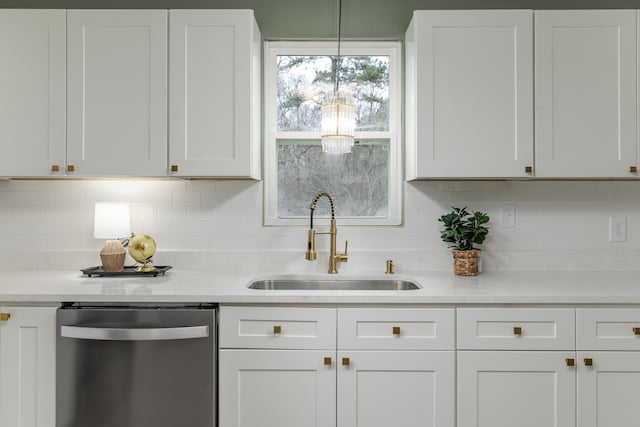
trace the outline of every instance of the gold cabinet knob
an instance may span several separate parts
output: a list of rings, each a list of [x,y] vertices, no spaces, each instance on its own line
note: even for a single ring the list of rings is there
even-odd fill
[[[633,327],[633,331],[634,335],[640,335],[640,327]]]
[[[565,358],[566,366],[571,367],[575,366],[575,359],[573,358]]]
[[[525,166],[524,171],[529,174],[533,173],[533,167],[531,166]]]
[[[10,313],[0,313],[0,321],[8,321],[10,319],[11,315]]]
[[[332,358],[330,357],[324,357],[324,365],[328,366],[332,365]]]
[[[282,333],[282,329],[280,325],[274,325],[273,328],[273,333],[276,334],[280,334]]]
[[[59,172],[60,170],[60,166],[58,165],[52,165],[51,168],[51,172]]]
[[[630,173],[635,173],[633,174],[637,173],[637,167],[635,166],[629,166],[628,171]]]
[[[401,334],[401,330],[399,326],[393,326],[392,331],[393,335],[399,336]]]
[[[513,327],[513,334],[516,335],[521,335],[522,333],[522,328],[518,326],[514,326],[516,327]]]
[[[73,165],[67,165],[67,172],[75,172],[75,166]]]
[[[584,362],[585,366],[589,367],[593,366],[593,362],[592,358],[584,358]]]
[[[170,170],[172,172],[178,172],[179,167],[177,166],[179,165],[171,165]]]
[[[350,358],[348,357],[343,357],[341,362],[343,366],[350,366]]]

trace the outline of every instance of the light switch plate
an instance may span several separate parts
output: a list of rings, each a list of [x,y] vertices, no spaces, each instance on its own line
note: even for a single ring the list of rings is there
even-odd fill
[[[500,221],[501,227],[506,228],[511,228],[515,227],[515,206],[512,204],[504,204],[500,206],[500,211],[501,217]]]

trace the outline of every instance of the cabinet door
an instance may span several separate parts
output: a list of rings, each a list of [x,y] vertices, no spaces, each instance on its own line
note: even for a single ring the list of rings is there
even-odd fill
[[[220,427],[262,427],[266,426],[289,427],[311,426],[318,427],[334,427],[336,412],[336,382],[335,351],[304,350],[219,350],[219,415]],[[331,364],[325,364],[325,358],[331,358]]]
[[[69,175],[90,176],[166,176],[167,140],[167,10],[70,10],[67,17],[68,91],[68,122],[67,161],[76,171],[68,169]]]
[[[15,427],[53,427],[55,423],[55,323],[56,307],[1,307],[0,312],[11,314],[9,320],[0,322],[0,425]]]
[[[185,176],[245,177],[260,179],[260,86],[261,36],[251,10],[170,10],[170,170],[172,175]]]
[[[565,358],[575,359],[575,353],[547,352],[518,352],[506,351],[480,352],[458,351],[458,427],[568,427],[575,426],[575,366],[566,366]]]
[[[441,177],[530,177],[527,167],[533,166],[533,79],[532,10],[501,10],[475,11],[416,11],[406,34],[406,179]]]
[[[636,10],[610,10],[572,11],[535,11],[535,33],[536,177],[624,177],[638,175],[629,171],[629,167],[636,165],[637,152],[636,131]]]
[[[65,96],[66,15],[64,10],[17,10],[5,9],[0,11],[0,126],[0,176],[47,176],[53,174],[54,165],[63,170],[65,158],[66,101]]]
[[[577,388],[577,418],[579,427],[624,427],[638,424],[637,398],[640,394],[640,352],[579,352],[577,363],[578,367]]]
[[[338,353],[338,427],[454,427],[455,409],[455,385],[454,352],[450,351],[437,352],[369,351],[350,351]],[[342,359],[349,358],[348,366]]]

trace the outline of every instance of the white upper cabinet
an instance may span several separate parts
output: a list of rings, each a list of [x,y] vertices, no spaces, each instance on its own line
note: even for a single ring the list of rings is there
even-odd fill
[[[62,174],[65,158],[65,90],[66,14],[64,10],[32,10],[4,9],[0,12],[0,153],[0,176],[48,176],[57,167]]]
[[[170,10],[170,174],[174,176],[198,176],[247,178],[260,179],[260,82],[261,36],[252,10]]]
[[[416,11],[406,34],[406,179],[437,178],[527,177],[532,175],[533,155],[533,12],[529,10],[462,10],[458,11]]]
[[[67,172],[72,176],[166,176],[167,151],[167,10],[69,10],[67,20],[67,63],[68,99]]]
[[[596,178],[601,177],[634,177],[637,158],[636,125],[636,10],[573,10],[569,11],[535,11],[535,51],[536,177]]]

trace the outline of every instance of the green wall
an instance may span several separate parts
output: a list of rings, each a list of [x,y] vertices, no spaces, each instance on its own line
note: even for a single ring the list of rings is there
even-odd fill
[[[0,0],[0,8],[159,8],[165,9],[178,8],[246,8],[254,10],[264,39],[277,39],[335,38],[336,0]],[[600,9],[604,8],[621,9],[640,9],[640,0],[585,0],[581,1],[573,0],[439,0],[343,0],[343,33],[345,38],[398,39],[402,37],[410,19],[412,11],[418,9],[515,9],[519,8],[534,9]]]

